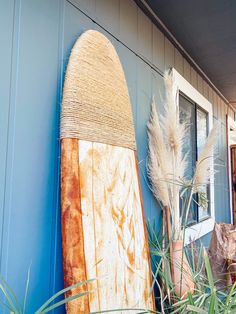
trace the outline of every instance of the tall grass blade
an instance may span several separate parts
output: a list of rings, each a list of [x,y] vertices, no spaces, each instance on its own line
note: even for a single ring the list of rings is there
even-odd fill
[[[7,289],[5,289],[5,288],[0,282],[0,289],[3,293],[6,298],[7,301],[12,312],[18,314],[18,313],[21,314],[21,310],[20,308],[20,312],[17,308],[14,303],[14,302],[11,297],[8,293]]]
[[[26,306],[27,298],[28,294],[29,284],[30,277],[31,265],[28,270],[26,285],[25,292],[24,300],[23,309],[23,314],[25,314]]]
[[[42,311],[36,313],[44,314],[49,312],[56,308],[57,308],[64,304],[68,303],[73,300],[77,299],[86,295],[87,295],[93,291],[87,291],[85,292],[84,292],[77,294],[74,295],[64,299],[63,300],[58,302],[53,305],[50,306],[46,308]]]
[[[187,311],[195,312],[201,314],[208,314],[208,312],[195,306],[189,305],[188,305],[186,309],[187,309]]]
[[[9,312],[14,314],[12,311],[12,310],[9,305],[5,304],[1,299],[0,301],[0,305],[1,303],[2,307],[7,308],[5,309],[9,310]]]
[[[6,291],[9,291],[9,294],[8,292],[6,293],[10,296],[9,297],[13,303],[16,308],[18,312],[16,313],[22,314],[22,312],[20,304],[13,290],[3,277],[0,274],[0,280],[5,288]]]
[[[84,281],[83,281],[65,288],[61,290],[55,294],[42,305],[35,313],[36,314],[42,313],[43,310],[53,301],[58,297],[63,294],[73,289],[81,286],[88,283],[95,281],[97,279],[92,279]],[[77,296],[78,297],[79,293]]]
[[[213,293],[210,298],[210,304],[208,312],[208,314],[214,314],[215,312],[216,299],[216,295],[217,294]]]
[[[215,313],[219,313],[219,310],[217,296],[216,291],[217,291],[215,286],[211,266],[207,252],[204,249],[203,255],[204,253],[204,259],[207,275],[208,280],[209,284],[209,288],[211,289],[211,294],[210,305],[208,314]]]
[[[234,298],[233,300],[233,294],[234,296],[236,292],[235,287],[236,289],[236,283],[234,283],[230,290],[230,292],[229,292],[225,301],[225,303],[224,314],[230,313],[232,306],[235,305],[235,301],[236,301]]]

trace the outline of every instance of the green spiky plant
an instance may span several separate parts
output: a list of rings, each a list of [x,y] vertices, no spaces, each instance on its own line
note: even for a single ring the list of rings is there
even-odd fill
[[[23,307],[21,307],[20,303],[15,294],[13,290],[10,286],[4,279],[1,275],[0,278],[0,290],[3,295],[5,300],[3,302],[0,298],[0,303],[1,307],[8,311],[11,314],[25,314],[27,306],[27,299],[29,287],[30,273],[29,269],[26,283],[25,294],[24,298]],[[82,297],[91,293],[88,291],[82,292],[65,298],[59,301],[55,300],[62,296],[69,291],[87,284],[95,280],[94,278],[90,280],[84,281],[68,287],[61,290],[55,294],[44,303],[39,309],[34,312],[34,314],[43,314],[48,313],[57,308],[65,304],[74,300]]]
[[[148,222],[147,225],[151,258],[154,268],[152,289],[156,286],[157,294],[157,302],[159,305],[159,309],[158,313],[173,313],[183,314],[187,313],[196,314],[214,314],[216,313],[221,314],[236,313],[236,283],[224,289],[217,288],[217,281],[214,279],[211,266],[208,255],[202,244],[198,244],[191,243],[186,249],[186,255],[192,270],[192,275],[195,285],[195,289],[193,293],[188,293],[187,298],[183,299],[179,298],[175,293],[174,286],[170,274],[163,269],[162,265],[168,265],[170,257],[169,255],[168,246],[164,252],[161,244],[163,240],[161,232],[157,232],[155,224]],[[180,266],[179,271],[182,271]]]
[[[29,286],[30,276],[30,271],[29,269],[26,283],[25,294],[24,298],[23,307],[22,307],[13,290],[10,286],[4,279],[1,275],[0,278],[0,290],[3,294],[4,300],[0,299],[0,307],[6,310],[10,314],[25,314],[27,311],[27,303]],[[49,313],[58,308],[74,300],[86,296],[93,291],[85,291],[68,297],[64,297],[62,300],[56,301],[59,297],[64,296],[68,292],[74,289],[88,284],[96,280],[97,279],[90,279],[92,280],[87,280],[70,286],[61,290],[55,294],[40,306],[33,314],[44,314]],[[134,312],[137,314],[156,313],[145,309],[129,308],[123,308],[121,309],[115,309],[98,311],[94,312],[90,312],[90,314],[111,313]]]

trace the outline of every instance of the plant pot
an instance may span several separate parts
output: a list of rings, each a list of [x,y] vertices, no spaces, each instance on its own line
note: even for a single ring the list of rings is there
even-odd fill
[[[186,298],[188,292],[193,293],[194,289],[194,284],[191,269],[187,260],[186,257],[185,253],[183,251],[183,241],[181,240],[173,240],[172,243],[173,254],[172,259],[172,279],[176,295],[181,298]]]

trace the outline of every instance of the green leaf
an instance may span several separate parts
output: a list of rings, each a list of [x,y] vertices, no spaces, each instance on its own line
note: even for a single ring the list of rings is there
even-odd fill
[[[5,288],[0,282],[0,289],[3,293],[6,298],[7,301],[12,312],[18,314],[19,312],[19,314],[22,312],[18,311],[18,310],[15,305],[14,302],[11,297],[8,293],[7,289],[5,289]]]
[[[155,283],[157,279],[158,273],[159,275],[160,268],[162,264],[162,260],[161,260],[156,268],[155,274],[154,274],[152,283],[149,293],[149,297],[152,293],[154,288]]]
[[[219,313],[218,301],[217,298],[216,289],[212,272],[211,266],[207,252],[204,249],[203,255],[204,253],[204,259],[207,275],[208,280],[210,289],[211,289],[210,307],[209,308],[208,314],[215,313]]]
[[[224,314],[225,314],[229,313],[233,305],[235,305],[235,300],[234,296],[232,296],[236,293],[235,289],[236,285],[236,283],[234,283],[229,292],[225,301],[224,312]],[[232,302],[233,300],[234,302]]]
[[[23,314],[25,314],[26,307],[26,303],[27,299],[29,286],[30,275],[31,265],[28,270],[26,285],[25,292],[24,300],[23,309]]]
[[[89,293],[93,291],[85,291],[87,292],[83,292],[69,297],[64,299],[64,300],[58,302],[53,305],[50,306],[43,310],[39,312],[34,313],[36,314],[37,313],[44,314],[49,312],[56,308],[60,307],[62,305],[70,302],[71,301],[79,298],[89,294]]]
[[[2,283],[0,288],[5,296],[6,296],[5,293],[6,293],[8,297],[6,297],[12,309],[12,305],[10,304],[13,304],[13,309],[15,312],[16,313],[22,314],[22,311],[18,300],[13,290],[12,289],[1,275],[0,276],[0,280]]]
[[[186,309],[189,311],[195,312],[201,314],[208,314],[208,312],[204,310],[192,305],[188,305]]]
[[[207,253],[205,249],[203,253],[204,255],[204,259],[207,275],[209,284],[212,291],[216,290],[215,289],[214,281],[212,272],[210,263],[208,254]]]
[[[91,279],[89,280],[83,281],[65,288],[61,290],[55,294],[42,305],[35,313],[35,314],[42,313],[43,310],[53,301],[58,297],[66,292],[67,292],[73,289],[86,284],[91,282],[97,279]],[[77,297],[79,297],[79,294],[77,294]]]
[[[187,292],[187,294],[189,302],[190,305],[194,305],[194,300],[193,302],[192,294],[189,292]]]
[[[211,296],[210,300],[210,304],[208,312],[208,314],[214,314],[215,312],[216,297],[216,295],[214,292]]]

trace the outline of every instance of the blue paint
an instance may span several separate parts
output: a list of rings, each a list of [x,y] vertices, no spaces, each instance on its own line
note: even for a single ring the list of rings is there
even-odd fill
[[[124,25],[118,27],[119,21],[114,20],[114,25],[106,26],[116,37],[108,33],[66,0],[0,0],[0,23],[1,51],[0,66],[1,70],[0,99],[0,221],[1,259],[1,273],[8,281],[23,302],[25,283],[29,266],[31,265],[31,275],[29,291],[28,313],[32,313],[37,307],[51,295],[63,287],[60,217],[59,180],[59,124],[60,106],[64,74],[71,48],[79,35],[87,29],[99,29],[111,39],[121,59],[127,79],[133,110],[137,142],[139,166],[146,217],[160,222],[160,210],[149,189],[146,176],[146,164],[147,148],[146,125],[149,116],[151,97],[155,95],[159,113],[163,112],[164,89],[162,76],[149,66],[122,43],[116,39],[122,37],[121,29],[125,31]],[[222,123],[222,136],[220,140],[220,160],[224,165],[216,176],[216,216],[218,220],[229,222],[228,192],[225,132],[225,125]],[[94,0],[88,1],[76,0],[77,5],[102,24],[101,16],[95,14],[104,14],[103,10],[98,10],[99,2]],[[130,40],[131,44],[137,36],[138,28]],[[63,308],[56,313],[65,313]],[[143,44],[140,40],[139,47]],[[127,30],[131,34],[131,28]]]

